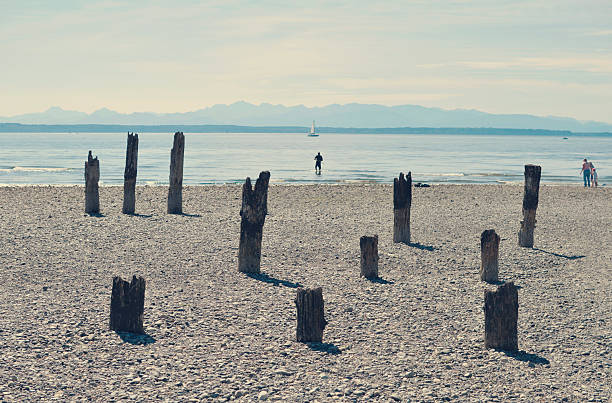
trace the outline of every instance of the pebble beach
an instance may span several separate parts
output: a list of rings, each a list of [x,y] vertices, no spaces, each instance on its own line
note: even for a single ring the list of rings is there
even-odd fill
[[[534,401],[605,402],[611,400],[612,346],[612,188],[541,185],[534,248],[520,248],[517,243],[523,193],[523,185],[440,185],[413,189],[411,245],[393,243],[393,188],[387,184],[347,184],[339,185],[270,185],[262,248],[261,276],[248,276],[237,271],[241,196],[241,185],[186,186],[183,190],[183,215],[166,215],[167,186],[137,186],[135,215],[121,214],[123,187],[100,187],[101,216],[84,215],[84,186],[0,186],[0,401],[286,401],[290,402],[359,401]],[[497,287],[479,280],[481,232],[492,227],[500,236],[499,278],[503,282],[513,281],[519,289],[518,353],[484,349],[483,292]],[[147,280],[144,319],[145,337],[120,334],[109,330],[109,309],[113,275],[129,280],[136,273]],[[322,287],[327,322],[322,344],[296,343],[296,288]],[[360,277],[359,236],[375,234],[379,235],[379,280],[373,281]]]

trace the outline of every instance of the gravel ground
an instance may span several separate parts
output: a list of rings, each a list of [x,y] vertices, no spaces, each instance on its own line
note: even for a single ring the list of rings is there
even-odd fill
[[[183,216],[166,215],[166,187],[137,187],[137,216],[121,215],[122,187],[101,187],[102,217],[83,215],[83,186],[0,187],[0,400],[116,401],[120,400],[221,401],[235,400],[333,401],[609,401],[612,360],[611,296],[612,188],[586,189],[575,186],[541,186],[534,250],[517,246],[523,187],[514,185],[442,185],[414,189],[412,215],[413,246],[392,243],[392,187],[388,185],[341,185],[271,186],[263,241],[262,276],[254,279],[236,271],[239,233],[240,185],[185,187]],[[479,280],[480,232],[493,227],[500,236],[500,279],[519,285],[519,354],[484,349],[483,290],[496,288]],[[136,273],[146,278],[145,327],[148,337],[132,338],[107,330],[113,274],[129,278]],[[322,286],[327,320],[323,345],[295,343],[295,286]],[[373,282],[359,277],[359,236],[378,233],[381,281]]]

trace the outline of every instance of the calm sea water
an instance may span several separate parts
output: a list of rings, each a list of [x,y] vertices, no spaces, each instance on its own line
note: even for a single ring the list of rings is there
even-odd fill
[[[270,170],[272,183],[334,183],[368,181],[389,183],[401,172],[412,171],[413,181],[436,183],[490,183],[523,182],[524,163],[542,165],[542,182],[581,183],[579,172],[582,158],[590,158],[598,169],[600,185],[612,181],[612,135],[572,135],[567,139],[550,135],[468,135],[394,134],[324,134],[319,137],[307,137],[304,133],[270,134],[252,133],[246,134],[228,133],[186,134],[184,184],[209,184],[242,182],[246,176],[256,177],[261,170]],[[125,161],[126,134],[112,133],[0,133],[0,184],[82,184],[84,180],[83,167],[89,149],[100,158],[101,184],[122,184]],[[167,184],[173,134],[141,133],[139,137],[138,184]],[[319,151],[324,157],[322,175],[314,174],[314,156]]]

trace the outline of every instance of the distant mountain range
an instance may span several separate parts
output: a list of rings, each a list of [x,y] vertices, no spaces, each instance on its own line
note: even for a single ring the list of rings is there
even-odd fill
[[[274,105],[265,103],[256,105],[241,101],[228,105],[220,104],[190,112],[180,113],[162,113],[140,112],[124,114],[104,108],[89,114],[82,112],[65,110],[59,107],[51,107],[46,112],[25,114],[9,117],[0,117],[0,122],[28,124],[67,125],[84,125],[95,124],[99,125],[156,126],[166,125],[177,127],[184,125],[221,125],[277,127],[282,126],[306,127],[314,119],[318,126],[348,128],[424,128],[482,128],[537,129],[579,132],[612,132],[612,124],[592,121],[581,121],[571,118],[549,116],[543,117],[524,114],[491,114],[475,110],[430,108],[414,105],[388,106],[372,104],[359,104],[355,103],[343,105],[334,104],[322,107],[315,107]]]

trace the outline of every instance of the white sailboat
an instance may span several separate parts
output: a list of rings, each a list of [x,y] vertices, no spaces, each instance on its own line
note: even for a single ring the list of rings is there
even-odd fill
[[[308,135],[310,137],[318,137],[319,135],[320,134],[316,133],[315,126],[315,122],[313,119],[312,125],[310,131]]]

